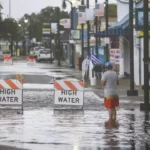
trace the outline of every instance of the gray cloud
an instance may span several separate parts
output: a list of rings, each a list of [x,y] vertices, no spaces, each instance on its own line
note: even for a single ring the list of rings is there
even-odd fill
[[[12,17],[17,19],[21,17],[26,13],[31,14],[33,12],[37,13],[40,12],[41,9],[46,7],[49,6],[57,6],[61,7],[62,1],[63,0],[10,0],[11,2],[11,15]],[[4,15],[4,17],[7,17],[9,14],[9,0],[0,0],[3,6],[3,8],[2,12]],[[90,0],[90,5],[94,5],[95,0]],[[109,2],[116,2],[116,0],[109,0]],[[68,3],[68,7],[67,9],[69,12],[70,7]],[[104,2],[104,0],[99,0],[99,2]]]

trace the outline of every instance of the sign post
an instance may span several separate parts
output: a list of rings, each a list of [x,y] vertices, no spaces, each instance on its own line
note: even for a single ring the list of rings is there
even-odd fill
[[[81,81],[68,81],[58,80],[60,81],[55,81],[54,84],[55,89],[54,100],[54,105],[71,106],[82,106],[83,109],[84,101],[84,83]]]

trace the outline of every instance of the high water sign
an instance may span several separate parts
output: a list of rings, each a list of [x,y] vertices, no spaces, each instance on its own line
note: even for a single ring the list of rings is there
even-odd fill
[[[84,93],[83,88],[84,90],[84,86],[83,82],[79,81],[63,81],[59,80],[61,81],[56,81],[54,82],[55,92],[54,104],[57,105],[68,105],[72,106],[70,105],[77,106],[83,106],[84,97]]]
[[[0,80],[0,105],[22,105],[22,83],[20,81],[11,79],[3,79],[5,80]]]

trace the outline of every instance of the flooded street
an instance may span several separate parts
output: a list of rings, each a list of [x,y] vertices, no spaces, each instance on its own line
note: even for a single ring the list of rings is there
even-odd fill
[[[36,66],[28,66],[24,63],[16,63],[15,65],[6,67],[0,65],[1,73],[1,78],[14,78],[17,73],[23,74],[24,78],[23,91],[23,99],[24,113],[22,114],[16,110],[0,110],[0,125],[1,129],[0,140],[0,145],[10,146],[23,149],[32,150],[149,150],[150,138],[150,130],[149,113],[142,112],[139,108],[141,101],[137,100],[128,100],[125,96],[120,97],[120,106],[117,112],[117,123],[112,126],[105,124],[108,118],[108,113],[103,104],[103,98],[100,98],[92,92],[92,89],[85,89],[84,98],[84,105],[83,110],[78,107],[70,107],[69,110],[63,110],[69,107],[54,106],[54,90],[53,79],[61,79],[76,80],[74,77],[69,75],[69,69],[62,69],[53,67],[48,64],[39,64]],[[8,150],[4,148],[2,148],[0,147],[3,150]]]
[[[105,120],[106,122],[108,117],[107,110],[103,106],[103,99],[99,98],[91,92],[85,92],[85,103],[84,110],[53,110],[53,91],[34,91],[24,90],[24,115],[18,114],[17,115],[16,111],[1,111],[0,118],[1,119],[0,124],[1,127],[0,142],[3,146],[4,145],[14,146],[20,148],[24,148],[34,150],[42,150],[40,149],[49,150],[54,150],[58,149],[65,150],[98,150],[102,149],[107,150],[131,149],[144,150],[142,149],[148,150],[145,145],[149,142],[150,136],[150,129],[149,114],[144,113],[139,111],[139,109],[127,109],[127,107],[118,109],[118,125],[111,127],[105,126]],[[122,105],[126,106],[122,100]]]

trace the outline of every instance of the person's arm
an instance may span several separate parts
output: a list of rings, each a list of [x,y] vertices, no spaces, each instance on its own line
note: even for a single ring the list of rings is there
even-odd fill
[[[118,76],[117,74],[117,85],[119,85],[119,81]]]
[[[119,85],[119,80],[117,80],[117,85]]]
[[[105,86],[106,82],[107,81],[101,80],[101,85],[104,86]]]
[[[105,76],[105,72],[102,76],[101,83],[102,86],[105,86],[106,82]]]

